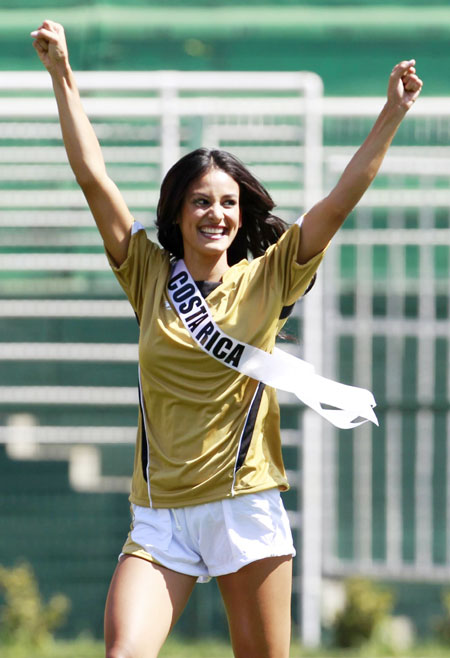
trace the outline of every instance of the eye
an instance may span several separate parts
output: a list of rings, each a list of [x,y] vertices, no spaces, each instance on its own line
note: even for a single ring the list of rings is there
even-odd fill
[[[198,198],[194,199],[194,205],[198,207],[206,207],[209,203],[207,199],[203,198]]]
[[[227,207],[232,207],[236,205],[237,205],[237,200],[233,199],[229,199],[224,201],[223,205]]]

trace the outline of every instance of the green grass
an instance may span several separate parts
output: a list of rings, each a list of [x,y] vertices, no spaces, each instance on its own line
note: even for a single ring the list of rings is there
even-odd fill
[[[99,642],[85,641],[80,641],[73,642],[56,642],[46,647],[40,648],[21,646],[0,646],[0,654],[2,658],[98,658],[104,658],[103,644]]]
[[[59,641],[42,649],[16,646],[14,647],[0,646],[0,652],[1,658],[104,658],[104,650],[103,643],[98,641],[79,640],[74,642],[67,642]],[[215,641],[193,642],[170,639],[160,653],[161,658],[234,658],[229,645]]]
[[[60,641],[41,649],[36,648],[13,646],[0,646],[0,652],[1,658],[104,658],[104,650],[103,643],[98,641],[79,640],[74,642],[66,642]],[[229,645],[215,641],[193,642],[171,639],[166,644],[160,654],[161,658],[234,658]]]
[[[0,652],[1,658],[104,658],[103,642],[81,639],[76,641],[59,641],[41,649],[26,647],[17,647],[0,646]],[[389,652],[366,648],[358,651],[336,650],[307,651],[294,642],[291,652],[291,658],[450,658],[450,648],[437,645],[425,645],[419,646],[404,654],[396,653],[395,657]],[[234,658],[228,643],[211,640],[206,640],[201,642],[170,638],[160,653],[160,658]]]

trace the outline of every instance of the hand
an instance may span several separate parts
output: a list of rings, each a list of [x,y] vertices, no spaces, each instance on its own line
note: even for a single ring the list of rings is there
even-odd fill
[[[50,73],[60,64],[68,65],[68,51],[65,37],[64,28],[59,24],[49,20],[45,20],[39,28],[30,34],[35,39],[33,45],[40,59],[46,68]]]
[[[423,85],[422,80],[416,75],[415,60],[410,60],[401,62],[394,67],[390,76],[387,93],[388,103],[391,103],[402,108],[405,112],[409,110],[419,95]]]

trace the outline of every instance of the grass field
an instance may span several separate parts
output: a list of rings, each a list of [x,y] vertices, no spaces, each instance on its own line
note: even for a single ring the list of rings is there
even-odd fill
[[[80,640],[71,642],[56,642],[50,646],[40,649],[25,647],[14,647],[0,646],[0,658],[104,658],[103,642],[87,640]],[[446,658],[450,658],[450,647],[431,645],[417,647],[406,654],[400,653],[393,654],[377,649],[364,648],[358,651],[340,650],[308,651],[294,644],[291,651],[291,658]],[[170,639],[160,653],[160,658],[234,658],[230,646],[226,643],[210,640],[212,641],[193,642],[184,640]]]

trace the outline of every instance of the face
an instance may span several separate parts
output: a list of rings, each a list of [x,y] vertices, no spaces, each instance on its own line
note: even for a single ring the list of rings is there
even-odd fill
[[[239,202],[239,185],[234,179],[221,169],[212,168],[203,175],[192,182],[188,188],[184,199],[178,221],[183,239],[184,257],[186,262],[193,258],[208,259],[226,258],[226,252],[241,225],[241,216]]]

